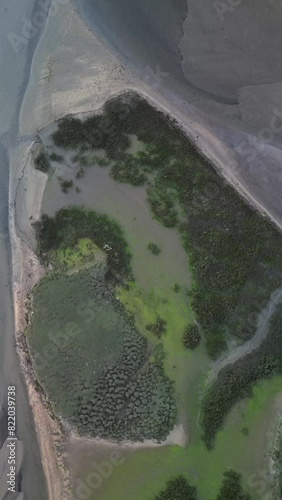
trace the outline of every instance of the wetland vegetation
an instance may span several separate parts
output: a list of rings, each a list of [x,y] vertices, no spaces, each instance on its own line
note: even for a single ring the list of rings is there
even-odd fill
[[[132,95],[109,100],[106,104],[103,113],[83,120],[68,117],[61,120],[53,137],[55,145],[66,149],[73,148],[82,154],[104,148],[114,178],[120,182],[125,182],[135,185],[146,184],[150,206],[155,217],[167,227],[178,227],[190,260],[194,281],[191,296],[192,306],[205,335],[208,353],[215,359],[226,347],[227,340],[232,334],[243,340],[249,340],[256,330],[254,316],[266,304],[272,291],[279,286],[282,274],[282,256],[275,250],[281,246],[282,236],[269,222],[254,210],[229,186],[221,179],[211,166],[184,137],[174,124],[140,97]],[[143,149],[132,154],[128,152],[131,134],[135,134],[139,142],[144,144]]]
[[[155,500],[198,500],[197,489],[189,484],[186,478],[182,475],[167,482],[165,490],[155,497]],[[241,475],[229,469],[228,471],[224,472],[223,479],[220,491],[215,500],[252,500],[249,494],[244,493],[241,483]]]
[[[184,346],[188,349],[189,349],[193,350],[197,348],[201,340],[201,337],[197,325],[189,325],[186,329],[184,334],[183,341]]]
[[[54,405],[56,412],[64,417],[83,435],[121,440],[141,441],[149,439],[163,442],[176,422],[176,404],[173,385],[164,372],[161,358],[152,357],[152,348],[146,338],[139,333],[132,316],[128,315],[122,303],[117,299],[114,285],[130,272],[130,255],[120,227],[110,218],[76,207],[59,211],[53,219],[45,216],[35,225],[40,255],[44,262],[54,265],[54,271],[35,288],[33,301],[35,314],[30,324],[28,335],[40,380]],[[88,265],[97,255],[97,250],[106,254],[106,260],[96,259],[96,266],[86,267],[84,257],[88,257]],[[78,263],[85,265],[77,268]]]
[[[45,214],[39,221],[34,224],[36,236],[38,244],[38,254],[43,262],[47,262],[56,263],[54,259],[58,254],[53,250],[72,248],[83,238],[88,238],[92,241],[102,250],[106,253],[109,272],[115,273],[120,276],[124,276],[131,277],[131,269],[130,262],[131,258],[128,247],[120,227],[114,220],[104,215],[99,214],[94,211],[88,210],[81,207],[70,207],[59,210],[53,218]]]
[[[195,487],[191,487],[184,476],[180,476],[177,478],[171,480],[167,482],[165,490],[155,497],[155,500],[196,500],[198,499],[197,495],[197,491]]]
[[[142,467],[156,470],[155,462],[161,461],[164,468],[156,484],[163,485],[164,481],[183,473],[191,493],[197,495],[189,484],[196,484],[200,499],[249,500],[244,467],[253,473],[250,457],[242,459],[247,447],[251,450],[256,441],[253,430],[271,394],[272,381],[278,394],[282,383],[275,380],[282,372],[280,359],[282,348],[280,329],[282,317],[280,308],[272,319],[269,335],[258,348],[233,364],[225,366],[210,387],[205,386],[204,381],[210,363],[203,348],[214,360],[232,343],[237,345],[251,339],[256,331],[258,313],[266,306],[273,291],[280,286],[282,274],[281,235],[271,223],[253,209],[215,172],[213,168],[186,139],[172,121],[135,95],[127,95],[109,101],[101,114],[83,119],[68,117],[60,120],[56,131],[52,134],[56,154],[72,155],[77,180],[87,174],[86,169],[95,164],[107,169],[115,182],[145,189],[152,217],[164,226],[179,234],[188,256],[193,282],[186,285],[171,276],[167,287],[147,291],[134,281],[131,263],[131,253],[123,232],[113,219],[84,208],[70,207],[59,210],[54,217],[44,216],[35,226],[41,260],[54,266],[53,279],[68,289],[76,278],[80,280],[81,290],[88,290],[87,266],[91,266],[96,258],[96,272],[104,273],[104,280],[93,278],[90,299],[98,296],[102,310],[106,306],[114,308],[106,314],[116,326],[117,338],[124,339],[107,351],[118,356],[108,362],[101,356],[101,371],[91,375],[74,392],[77,396],[70,409],[67,402],[57,398],[57,409],[71,421],[79,430],[93,436],[138,440],[153,438],[163,441],[181,412],[181,422],[190,420],[191,440],[188,450],[169,449],[141,452],[125,467],[120,479],[101,494],[101,500],[115,496],[119,500],[135,491],[129,477],[137,477]],[[150,235],[144,242],[144,268],[150,259],[157,264],[165,252],[165,246]],[[261,405],[255,412],[251,404],[258,398],[257,389],[270,383],[270,392],[264,394]],[[230,423],[229,418],[241,402],[247,410]],[[192,466],[197,462],[205,477],[193,479]],[[179,498],[168,496],[172,490],[173,479],[157,498]],[[106,331],[100,326],[105,338],[113,339],[113,328]],[[124,323],[125,338],[119,331],[118,320],[121,316]],[[32,325],[34,339],[42,324]],[[35,292],[35,304],[41,292],[40,285]],[[61,391],[71,391],[62,381]],[[44,301],[37,301],[38,311],[42,309]],[[87,357],[97,348],[91,344]],[[77,353],[87,348],[79,346]],[[90,309],[96,314],[95,304]],[[138,500],[146,498],[139,493]],[[51,295],[52,283],[47,295]]]
[[[221,427],[227,414],[238,400],[252,396],[252,390],[255,384],[260,380],[270,378],[276,375],[282,374],[282,306],[280,305],[272,318],[269,333],[267,337],[258,348],[236,362],[225,367],[220,371],[216,380],[212,385],[204,399],[203,406],[203,416],[204,441],[209,448],[213,446],[217,432]]]

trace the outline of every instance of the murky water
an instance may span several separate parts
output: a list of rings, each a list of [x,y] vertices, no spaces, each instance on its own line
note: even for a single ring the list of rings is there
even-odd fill
[[[176,230],[166,228],[153,219],[147,199],[146,189],[142,187],[134,187],[130,185],[116,183],[109,175],[109,167],[101,167],[95,166],[85,167],[85,176],[79,179],[75,177],[77,170],[72,161],[75,151],[65,153],[56,149],[60,154],[64,154],[65,162],[52,164],[56,170],[50,178],[45,191],[43,203],[43,212],[52,215],[61,208],[67,205],[82,205],[113,217],[118,221],[123,229],[133,256],[132,261],[133,273],[138,283],[145,288],[152,287],[163,288],[174,282],[187,287],[191,284],[191,278],[188,267],[188,257],[182,245],[179,234]],[[74,186],[66,194],[62,193],[58,179],[58,175],[73,180]],[[148,249],[149,241],[157,244],[162,251],[158,256],[154,256]],[[139,141],[133,140],[130,149],[131,154],[140,146]],[[42,136],[43,140],[50,144],[47,139],[49,134],[45,132]],[[80,188],[80,192],[76,192],[76,187]]]

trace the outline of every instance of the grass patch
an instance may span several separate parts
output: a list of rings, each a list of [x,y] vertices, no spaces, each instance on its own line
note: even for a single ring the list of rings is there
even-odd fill
[[[77,268],[81,267],[89,262],[94,263],[104,262],[105,257],[105,253],[98,248],[89,238],[81,238],[74,247],[66,247],[68,248],[61,247],[52,254],[51,260],[55,262],[55,266],[64,269],[70,269]]]

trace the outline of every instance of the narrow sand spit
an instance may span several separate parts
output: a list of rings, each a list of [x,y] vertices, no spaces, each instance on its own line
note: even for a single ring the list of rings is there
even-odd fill
[[[63,448],[64,444],[64,439],[61,427],[57,420],[53,417],[50,409],[36,383],[36,377],[31,362],[28,347],[24,333],[28,319],[28,297],[33,287],[44,275],[44,271],[32,249],[18,235],[16,220],[17,209],[21,209],[25,215],[31,209],[34,221],[40,216],[42,196],[46,184],[47,176],[38,172],[31,176],[29,171],[33,166],[31,160],[33,156],[33,149],[37,145],[33,143],[27,148],[23,163],[18,161],[18,168],[15,177],[10,179],[10,202],[9,223],[12,251],[13,273],[13,284],[15,319],[16,345],[22,371],[25,377],[29,399],[32,408],[41,454],[44,472],[46,477],[49,500],[70,500],[68,475],[65,468]],[[28,174],[29,182],[26,188],[26,198],[18,197],[19,188]],[[19,160],[17,154],[13,161]]]
[[[134,450],[144,448],[155,448],[173,445],[178,445],[184,448],[188,446],[188,439],[183,426],[180,424],[175,426],[168,436],[166,440],[160,443],[158,443],[152,440],[144,440],[144,442],[137,442],[123,441],[119,442],[97,438],[78,437],[75,433],[71,433],[70,438],[69,446],[75,448],[77,446],[81,448],[81,446],[85,446],[88,448],[95,448],[96,445],[101,445],[106,447],[117,448],[120,450]]]

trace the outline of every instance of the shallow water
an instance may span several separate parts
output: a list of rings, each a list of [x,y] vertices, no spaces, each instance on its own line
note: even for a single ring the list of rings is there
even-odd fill
[[[75,151],[64,154],[66,161],[60,164],[53,164],[56,170],[48,181],[44,196],[42,210],[44,214],[53,215],[61,208],[67,205],[82,205],[113,217],[118,221],[123,229],[131,251],[133,272],[138,284],[145,288],[163,288],[175,283],[189,287],[191,283],[191,277],[188,267],[188,257],[183,247],[177,230],[166,228],[152,218],[145,187],[134,187],[130,185],[117,183],[109,176],[109,168],[96,166],[86,167],[84,177],[76,180],[75,175],[77,169],[73,168],[71,158],[75,155]],[[67,179],[73,179],[74,187],[69,190],[67,194],[62,193],[58,180],[56,175],[60,175]],[[162,251],[158,256],[154,256],[147,248],[149,242],[156,243]],[[134,139],[130,149],[131,154],[140,144]],[[49,135],[45,133],[41,136],[45,141]],[[75,189],[75,185],[82,189],[78,194]]]

